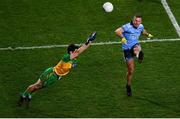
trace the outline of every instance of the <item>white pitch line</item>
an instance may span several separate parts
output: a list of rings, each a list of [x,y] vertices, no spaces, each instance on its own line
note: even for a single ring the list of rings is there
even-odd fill
[[[11,50],[9,51],[20,50],[28,50],[39,49],[43,49],[58,48],[63,48],[69,46],[66,44],[64,45],[51,45],[37,46],[23,47],[14,47],[14,48],[12,47],[0,48],[0,51],[4,51]],[[170,41],[168,42],[175,41],[180,41],[180,39],[178,38],[176,39],[160,39],[146,40],[142,40],[138,42],[143,43],[145,43],[148,42],[146,43],[151,42],[163,42]],[[111,41],[107,42],[102,42],[96,43],[92,43],[92,45],[110,45],[117,44],[121,44],[121,42],[114,41]],[[80,44],[75,44],[78,45],[82,45]]]
[[[171,11],[171,10],[167,2],[165,1],[167,0],[161,0],[161,2],[167,13],[172,23],[175,28],[178,35],[180,38],[180,28],[172,12]]]

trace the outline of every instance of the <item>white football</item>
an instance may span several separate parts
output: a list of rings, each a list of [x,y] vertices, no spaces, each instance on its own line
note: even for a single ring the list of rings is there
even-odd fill
[[[113,11],[113,7],[112,3],[108,2],[105,2],[103,5],[104,10],[107,12],[112,12]]]

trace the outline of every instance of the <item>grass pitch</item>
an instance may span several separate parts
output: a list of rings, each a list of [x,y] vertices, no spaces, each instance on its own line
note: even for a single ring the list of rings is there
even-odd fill
[[[51,66],[55,65],[66,51],[65,48],[7,51],[0,51],[0,73],[0,88],[1,92],[0,105],[0,117],[91,117],[89,118],[98,117],[180,117],[180,106],[179,99],[180,86],[179,76],[180,66],[179,62],[180,56],[180,52],[179,48],[180,42],[162,42],[142,43],[142,47],[145,53],[145,58],[143,64],[136,64],[136,69],[134,74],[132,87],[134,96],[130,98],[125,95],[125,78],[126,68],[122,56],[121,45],[92,46],[84,53],[79,58],[79,63],[77,68],[72,70],[70,74],[48,88],[41,90],[34,95],[32,100],[30,109],[18,108],[16,104],[19,94],[30,84],[35,82],[43,70]],[[177,35],[165,11],[161,4],[160,0],[129,0],[123,1],[111,0],[114,6],[114,11],[111,13],[106,13],[102,10],[102,6],[105,1],[87,0],[88,1],[76,0],[45,0],[8,0],[4,1],[0,0],[0,13],[1,17],[0,22],[0,47],[9,47],[42,45],[57,44],[82,43],[93,30],[98,32],[97,42],[106,41],[118,41],[119,39],[115,36],[114,31],[116,28],[129,21],[135,12],[141,12],[143,15],[143,23],[146,29],[152,33],[157,38],[177,38]],[[172,0],[167,0],[177,16],[179,10]]]

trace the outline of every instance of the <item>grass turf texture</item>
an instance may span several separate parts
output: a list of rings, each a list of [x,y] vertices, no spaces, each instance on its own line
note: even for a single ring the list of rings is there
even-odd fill
[[[105,1],[101,0],[102,1],[90,0],[85,1],[79,0],[45,0],[47,1],[41,0],[8,0],[4,1],[0,1],[0,13],[1,17],[0,22],[1,41],[0,47],[6,47],[10,46],[14,47],[19,46],[45,45],[52,44],[66,44],[70,42],[75,42],[73,43],[81,42],[90,32],[95,30],[99,33],[98,37],[103,41],[115,39],[114,30],[118,27],[125,23],[130,21],[134,13],[141,12],[143,16],[143,21],[146,29],[154,34],[156,38],[176,38],[177,36],[174,29],[169,20],[167,15],[162,6],[160,0],[134,0],[118,1],[114,0],[110,1],[114,4],[114,11],[110,14],[103,12],[102,6]]]
[[[180,4],[180,2],[179,2],[175,0],[167,0],[167,4],[168,2],[170,9],[171,7],[171,10],[173,13],[178,23],[179,25],[180,23],[180,17],[178,13],[180,12],[180,8],[178,7]]]
[[[42,71],[51,66],[54,66],[59,60],[66,50],[65,48],[53,49],[44,49],[17,51],[1,51],[0,61],[0,88],[1,92],[0,105],[0,117],[180,117],[180,111],[179,94],[180,90],[179,72],[179,48],[180,42],[165,42],[161,43],[143,43],[142,46],[145,52],[145,59],[142,65],[136,64],[136,68],[133,80],[133,98],[128,98],[125,94],[125,82],[124,78],[126,70],[123,60],[120,45],[98,46],[93,46],[85,53],[79,57],[79,66],[75,69],[67,76],[52,86],[38,92],[34,96],[29,110],[16,107],[16,102],[20,92],[24,90],[29,84],[34,83]],[[1,17],[0,22],[0,37],[1,47],[8,47],[55,44],[64,44],[84,42],[88,34],[95,30],[99,33],[96,42],[120,40],[114,34],[114,30],[119,26],[129,21],[134,12],[142,12],[143,16],[143,22],[146,28],[157,38],[176,38],[177,35],[166,13],[159,0],[133,0],[120,1],[112,0],[114,7],[114,11],[109,14],[102,11],[102,6],[105,1],[100,1],[90,0],[86,1],[76,0],[60,0],[41,0],[37,1],[33,0],[8,0],[4,1],[0,0],[0,13]]]
[[[178,74],[180,69],[179,62],[180,57],[175,54],[180,52],[176,50],[180,43],[178,42],[167,42],[165,43],[147,43],[143,44],[143,48],[146,54],[143,64],[136,64],[136,69],[133,80],[133,98],[126,97],[125,92],[125,83],[124,76],[126,71],[120,50],[119,45],[111,45],[111,49],[109,46],[94,46],[79,58],[79,66],[63,79],[52,86],[36,93],[33,98],[30,109],[26,110],[16,107],[16,103],[19,92],[23,90],[26,86],[35,81],[40,73],[47,67],[51,66],[57,62],[60,57],[58,55],[54,56],[54,54],[63,53],[65,49],[42,50],[10,52],[8,51],[2,53],[3,57],[1,57],[1,71],[4,75],[1,75],[1,95],[2,93],[0,107],[4,107],[0,113],[1,117],[180,117],[179,108],[179,99],[178,95],[180,90],[179,85],[180,83]],[[174,47],[167,51],[163,50],[170,46]],[[17,57],[12,61],[12,57]],[[16,70],[13,68],[16,67]]]

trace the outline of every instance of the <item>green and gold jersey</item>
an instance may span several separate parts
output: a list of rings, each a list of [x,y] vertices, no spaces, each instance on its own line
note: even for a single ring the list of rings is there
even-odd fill
[[[63,76],[68,74],[73,66],[74,63],[77,63],[77,60],[73,59],[72,61],[70,58],[70,54],[65,54],[59,62],[54,68],[55,73],[60,76]]]

